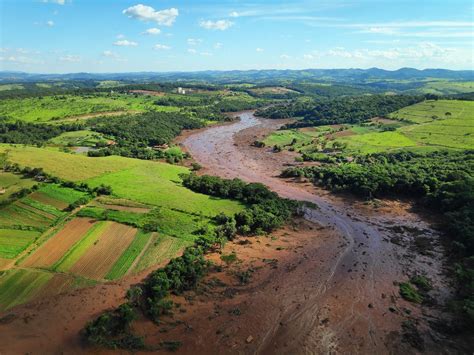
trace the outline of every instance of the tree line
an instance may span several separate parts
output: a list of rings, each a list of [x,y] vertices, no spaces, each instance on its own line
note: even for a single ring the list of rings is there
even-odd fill
[[[315,184],[337,191],[347,191],[366,198],[385,196],[398,196],[402,195],[418,198],[420,204],[427,208],[442,214],[444,218],[444,230],[449,238],[452,252],[452,258],[456,263],[456,273],[460,281],[459,298],[457,309],[470,327],[474,327],[474,175],[474,151],[454,152],[438,152],[424,154],[411,152],[381,153],[357,157],[353,162],[298,168],[290,168],[282,172],[282,177],[308,177]]]

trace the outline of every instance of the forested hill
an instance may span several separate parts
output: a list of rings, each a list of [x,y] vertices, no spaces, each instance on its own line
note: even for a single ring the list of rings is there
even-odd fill
[[[430,69],[420,70],[412,68],[403,68],[392,71],[375,68],[368,69],[316,69],[294,70],[250,70],[185,72],[146,72],[124,73],[79,73],[57,74],[45,74],[4,71],[0,72],[0,82],[20,82],[84,80],[115,80],[135,82],[144,82],[157,80],[164,81],[187,80],[194,80],[212,82],[264,81],[281,80],[324,80],[348,83],[352,82],[357,83],[375,79],[384,80],[446,79],[453,80],[474,80],[474,71],[470,70],[457,71],[442,69]]]

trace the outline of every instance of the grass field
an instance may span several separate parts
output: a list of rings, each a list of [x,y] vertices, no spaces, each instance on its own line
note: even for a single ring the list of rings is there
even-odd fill
[[[12,259],[19,255],[22,251],[26,249],[35,239],[39,237],[40,233],[35,231],[29,231],[9,229],[0,229],[0,258]]]
[[[0,174],[0,202],[6,200],[14,193],[19,191],[24,188],[30,188],[36,184],[35,180],[24,178],[20,175],[2,171]]]
[[[88,130],[81,130],[79,131],[65,132],[58,136],[53,138],[48,142],[51,144],[61,146],[80,146],[95,147],[97,143],[102,142],[107,140],[99,133]]]
[[[37,295],[49,280],[53,277],[53,273],[18,269],[7,271],[0,276],[0,311],[6,310],[16,305],[27,302]]]
[[[154,100],[150,97],[142,95],[138,96],[122,94],[111,94],[99,93],[92,95],[63,95],[25,98],[21,100],[15,99],[8,99],[0,101],[0,115],[5,117],[12,121],[20,120],[28,122],[52,122],[73,117],[91,114],[117,112],[124,112],[166,111],[171,112],[179,109],[172,106],[162,106],[154,105]]]
[[[155,265],[158,265],[169,259],[174,257],[180,253],[184,248],[192,244],[192,242],[187,240],[168,236],[164,235],[155,234],[151,243],[140,260],[132,271],[133,273],[137,273],[149,268]]]
[[[277,131],[267,137],[264,141],[267,146],[278,145],[285,149],[293,149],[298,152],[322,155],[325,149],[321,144],[321,140],[325,143],[325,147],[332,148],[334,143],[343,144],[343,152],[351,154],[356,153],[366,154],[404,149],[419,151],[430,151],[438,149],[474,149],[474,102],[470,101],[450,100],[430,100],[406,107],[389,115],[390,119],[374,119],[370,122],[354,125],[342,125],[324,126],[294,130],[285,130]],[[293,139],[297,142],[292,144]]]

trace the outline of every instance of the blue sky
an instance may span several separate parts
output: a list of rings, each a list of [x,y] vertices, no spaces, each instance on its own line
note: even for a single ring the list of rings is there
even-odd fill
[[[82,72],[173,71],[251,69],[356,68],[378,67],[392,70],[402,67],[463,69],[474,69],[474,37],[473,18],[474,6],[471,0],[418,1],[356,0],[271,1],[253,0],[248,1],[224,0],[219,1],[133,0],[0,0],[0,70],[14,70],[49,73]]]

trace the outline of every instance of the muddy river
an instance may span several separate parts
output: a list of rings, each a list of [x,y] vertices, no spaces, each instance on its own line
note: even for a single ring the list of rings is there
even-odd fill
[[[345,353],[382,353],[403,351],[401,324],[409,318],[416,320],[421,333],[433,334],[427,325],[429,319],[437,319],[440,310],[415,307],[400,298],[397,282],[406,281],[411,275],[421,273],[429,276],[438,289],[446,288],[447,282],[443,275],[442,253],[437,234],[417,215],[412,212],[409,205],[395,201],[384,202],[382,207],[373,207],[354,200],[337,198],[303,183],[298,183],[278,178],[279,172],[294,159],[286,153],[273,153],[270,148],[254,148],[250,143],[281,126],[282,122],[257,118],[250,112],[241,112],[240,120],[232,124],[209,128],[185,137],[180,142],[204,168],[206,173],[227,178],[239,178],[249,182],[261,182],[283,197],[315,203],[319,208],[305,210],[305,219],[336,231],[336,236],[325,246],[312,251],[310,259],[305,262],[305,272],[298,274],[298,280],[286,280],[291,286],[281,288],[281,304],[277,311],[262,325],[263,329],[252,350],[261,353],[322,353],[334,351]],[[430,243],[430,253],[419,253],[413,245],[420,235]],[[448,295],[436,291],[434,296],[441,302]],[[430,340],[426,339],[425,347],[430,348]],[[431,351],[437,352],[435,343]]]

